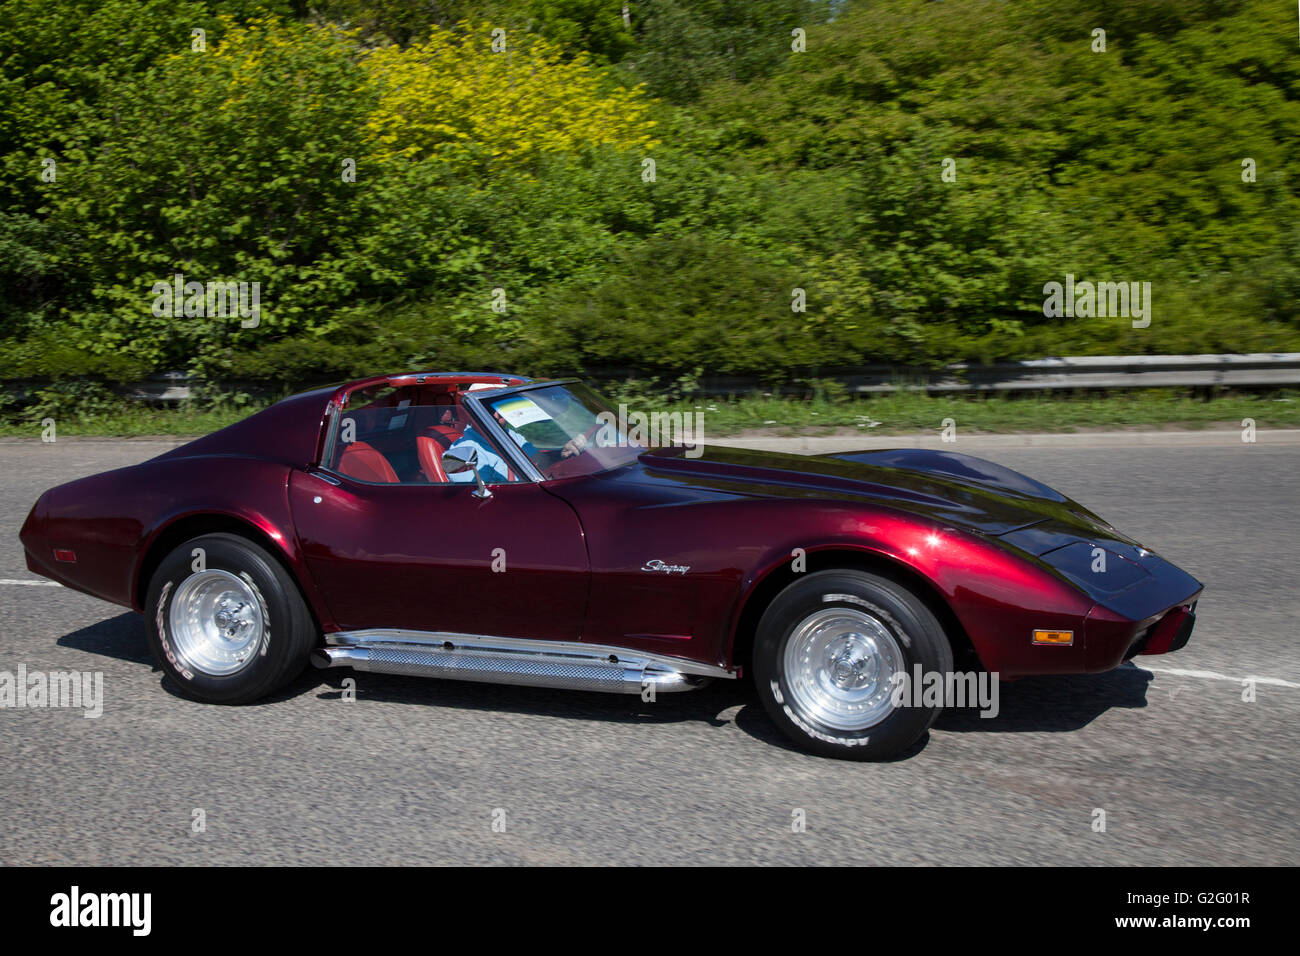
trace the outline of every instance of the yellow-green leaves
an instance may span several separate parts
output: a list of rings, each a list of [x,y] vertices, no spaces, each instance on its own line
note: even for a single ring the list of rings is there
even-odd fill
[[[539,37],[496,31],[463,23],[455,31],[435,28],[427,40],[404,49],[389,45],[371,52],[362,60],[379,92],[379,101],[366,126],[381,159],[438,157],[453,161],[477,158],[516,167],[527,166],[543,154],[573,152],[587,146],[608,145],[630,149],[648,146],[651,142],[647,100],[639,92],[611,84],[581,56],[566,60],[560,48]]]

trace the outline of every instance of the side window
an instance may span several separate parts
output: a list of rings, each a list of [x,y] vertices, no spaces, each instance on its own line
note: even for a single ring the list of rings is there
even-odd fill
[[[442,454],[450,449],[462,454],[472,451],[476,459],[478,471],[484,482],[489,485],[517,482],[523,480],[517,473],[510,461],[495,442],[477,425],[464,408],[456,408],[459,415],[453,434],[447,435],[445,428],[437,427],[418,439],[433,450],[439,460],[436,469],[443,480],[455,483],[475,483],[474,474],[468,471],[457,474],[446,474],[440,463]]]
[[[337,412],[332,432],[331,445],[325,457],[327,468],[360,480],[379,483],[395,483],[402,480],[389,454],[395,447],[394,437],[402,433],[411,415],[412,396],[401,394],[402,390],[381,386],[348,394],[344,407]]]
[[[494,484],[520,480],[495,444],[476,427],[467,410],[459,402],[459,393],[382,386],[351,393],[344,407],[338,410],[324,464],[331,470],[363,482],[417,484],[474,482],[472,473],[447,475],[441,457],[451,448],[474,451],[485,483]]]

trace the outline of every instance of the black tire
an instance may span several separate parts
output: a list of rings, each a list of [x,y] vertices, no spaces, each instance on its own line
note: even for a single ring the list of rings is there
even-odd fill
[[[261,699],[286,685],[302,672],[319,637],[314,619],[290,573],[271,555],[257,544],[235,534],[215,533],[193,538],[173,550],[159,565],[149,584],[145,608],[148,642],[157,662],[186,697],[208,703],[241,704]],[[187,579],[196,575],[194,549],[204,550],[204,570],[226,571],[240,579],[259,602],[260,633],[250,635],[251,650],[233,673],[205,673],[192,659],[188,659],[171,631],[172,602]]]
[[[829,570],[810,574],[786,587],[767,608],[756,631],[752,669],[760,698],[773,721],[802,749],[823,756],[859,760],[886,760],[911,746],[935,722],[943,707],[888,706],[887,714],[862,730],[831,726],[802,704],[800,695],[791,692],[791,682],[785,666],[787,646],[804,625],[820,613],[842,608],[874,619],[894,641],[894,658],[901,652],[906,674],[911,678],[918,663],[925,673],[950,674],[953,666],[952,648],[939,621],[924,603],[906,587],[888,577],[856,570]]]

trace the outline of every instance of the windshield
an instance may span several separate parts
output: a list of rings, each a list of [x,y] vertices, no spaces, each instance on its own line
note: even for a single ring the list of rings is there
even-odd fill
[[[494,399],[486,397],[482,403],[546,479],[592,474],[628,464],[647,449],[630,441],[618,425],[616,413],[590,389],[581,384],[564,384],[531,389]]]

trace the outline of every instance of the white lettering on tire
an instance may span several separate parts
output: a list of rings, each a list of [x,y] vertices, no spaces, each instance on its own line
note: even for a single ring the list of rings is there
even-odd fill
[[[164,656],[173,666],[179,674],[187,680],[192,680],[195,675],[179,659],[173,651],[167,636],[164,611],[174,582],[168,581],[164,585],[160,593],[156,607],[155,622]]]
[[[853,738],[836,737],[819,730],[809,724],[785,702],[778,680],[771,680],[770,685],[774,699],[781,705],[782,710],[793,723],[809,736],[822,741],[846,747],[862,746],[870,742],[871,735]]]

